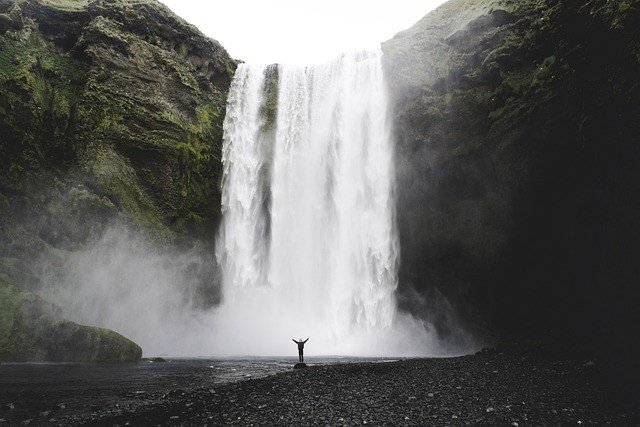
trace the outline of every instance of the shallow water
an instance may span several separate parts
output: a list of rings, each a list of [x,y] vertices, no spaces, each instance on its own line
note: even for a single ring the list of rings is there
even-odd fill
[[[124,406],[149,404],[160,400],[165,393],[180,394],[182,390],[199,387],[205,387],[221,383],[259,377],[291,370],[298,358],[264,358],[195,359],[169,359],[164,363],[156,363],[146,360],[133,364],[0,364],[0,419],[11,422],[17,422],[29,419],[42,422],[66,417],[85,416],[104,410],[113,411]],[[309,365],[366,362],[386,362],[392,359],[376,358],[325,357],[310,357],[305,360]]]

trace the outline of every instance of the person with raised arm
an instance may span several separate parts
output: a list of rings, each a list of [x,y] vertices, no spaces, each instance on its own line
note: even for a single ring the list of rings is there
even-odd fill
[[[309,340],[309,336],[308,338],[304,340],[301,338],[298,340],[292,339],[298,346],[299,359],[299,363],[303,363],[303,352],[305,343]]]

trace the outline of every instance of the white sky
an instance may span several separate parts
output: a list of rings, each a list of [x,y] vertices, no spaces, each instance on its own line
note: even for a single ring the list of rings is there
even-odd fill
[[[302,64],[315,63],[327,60],[342,52],[367,48],[374,48],[397,33],[411,26],[430,11],[445,1],[443,0],[160,0],[177,14],[200,29],[206,35],[219,41],[235,59],[256,63],[289,63]]]

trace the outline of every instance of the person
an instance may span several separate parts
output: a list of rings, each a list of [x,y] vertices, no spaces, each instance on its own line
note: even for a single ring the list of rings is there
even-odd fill
[[[301,337],[299,340],[291,339],[298,345],[299,361],[301,363],[303,363],[303,354],[304,344],[310,339],[308,338],[304,340]]]

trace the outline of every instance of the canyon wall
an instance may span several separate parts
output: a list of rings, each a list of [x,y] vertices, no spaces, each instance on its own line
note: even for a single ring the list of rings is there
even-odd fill
[[[633,336],[638,324],[640,264],[640,148],[640,1],[561,1],[451,0],[383,45],[386,69],[395,101],[398,210],[402,256],[400,279],[406,309],[439,315],[428,301],[448,301],[471,328],[507,337],[571,337],[602,346],[604,352],[622,357],[639,352]],[[426,296],[420,307],[413,295]]]
[[[141,233],[160,248],[192,248],[195,241],[211,246],[220,214],[220,194],[222,129],[227,93],[236,65],[221,45],[211,40],[156,1],[120,0],[0,0],[0,280],[32,291],[42,285],[43,265],[47,266],[46,276],[55,282],[55,266],[64,265],[72,254],[89,248],[111,228],[126,229]],[[201,249],[207,262],[192,267],[205,283],[212,275],[213,250]],[[201,285],[202,298],[212,304],[216,297],[212,286]]]

